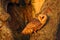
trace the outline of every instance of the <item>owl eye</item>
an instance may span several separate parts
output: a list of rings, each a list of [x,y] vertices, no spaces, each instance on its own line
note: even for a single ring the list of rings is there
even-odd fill
[[[42,16],[42,20],[44,17],[45,16]]]

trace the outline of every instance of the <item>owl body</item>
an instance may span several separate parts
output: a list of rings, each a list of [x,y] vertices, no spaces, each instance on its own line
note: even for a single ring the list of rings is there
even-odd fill
[[[35,19],[32,19],[34,20],[32,21],[26,25],[26,26],[22,32],[22,34],[32,34],[30,33],[35,32],[41,28],[42,24],[39,20]]]
[[[43,14],[39,14],[37,18],[35,18],[30,22],[28,23],[24,29],[23,28],[22,34],[32,34],[30,33],[35,32],[43,27],[43,26],[47,21],[47,15]]]

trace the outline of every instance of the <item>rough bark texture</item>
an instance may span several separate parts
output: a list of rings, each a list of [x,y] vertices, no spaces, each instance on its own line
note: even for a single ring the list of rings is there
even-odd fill
[[[9,17],[9,15],[6,11],[4,7],[4,5],[3,0],[0,0],[0,40],[14,40],[13,37],[12,31],[10,29],[7,21]]]
[[[46,25],[44,25],[44,27],[40,30],[37,31],[37,32],[30,35],[22,35],[22,34],[20,34],[20,33],[25,26],[25,25],[27,25],[28,22],[31,20],[32,20],[34,14],[35,15],[35,12],[33,13],[33,16],[32,13],[34,10],[33,10],[33,7],[31,5],[29,6],[29,5],[26,6],[24,5],[24,6],[21,6],[21,4],[20,5],[13,4],[8,6],[7,10],[8,9],[9,14],[10,14],[11,18],[9,22],[10,24],[9,25],[12,25],[10,27],[12,30],[9,30],[9,28],[6,25],[4,29],[1,29],[4,30],[5,29],[6,30],[5,28],[8,28],[9,31],[6,31],[6,32],[5,31],[0,31],[1,34],[2,36],[0,36],[0,38],[3,36],[3,32],[5,32],[4,34],[6,34],[7,32],[14,31],[12,32],[14,36],[15,40],[60,40],[59,37],[60,36],[59,34],[60,33],[59,27],[60,28],[59,26],[60,26],[59,22],[60,23],[60,0],[45,0],[44,4],[43,5],[40,13],[42,13],[42,14],[47,14],[49,19],[48,20]],[[11,37],[12,35],[10,35],[10,37],[6,35],[7,36],[7,38],[5,38],[7,40],[8,37],[10,38],[9,40],[12,40],[11,38],[13,38],[13,37]],[[7,7],[3,7],[3,9]],[[3,37],[1,40],[4,39]],[[5,4],[2,4],[4,6]],[[1,4],[1,1],[0,1]],[[11,34],[11,33],[8,33]],[[4,1],[3,1],[4,2]],[[1,6],[0,6],[1,7]],[[5,9],[6,10],[6,9]],[[4,11],[3,12],[4,12]],[[28,22],[27,21],[28,21]]]
[[[0,28],[0,40],[14,40],[13,35],[11,29],[10,30],[8,25],[7,24],[9,23],[3,22],[5,24],[1,27]]]
[[[30,40],[56,40],[57,39],[56,35],[58,26],[58,21],[59,23],[58,18],[58,9],[59,9],[57,5],[58,4],[59,4],[58,0],[46,0],[42,8],[43,9],[41,9],[43,14],[47,14],[49,17],[48,23],[44,26],[45,27],[40,30],[36,32],[38,33],[35,33],[30,36]]]

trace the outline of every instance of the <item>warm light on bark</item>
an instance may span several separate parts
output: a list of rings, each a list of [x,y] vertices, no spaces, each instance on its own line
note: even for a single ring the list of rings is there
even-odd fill
[[[33,0],[32,3],[33,6],[35,10],[35,14],[39,13],[43,4],[45,0]]]

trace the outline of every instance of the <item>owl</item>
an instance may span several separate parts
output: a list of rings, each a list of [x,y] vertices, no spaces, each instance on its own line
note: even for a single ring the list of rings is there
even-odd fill
[[[37,31],[38,30],[42,28],[45,23],[46,25],[47,19],[47,15],[43,14],[39,14],[36,19],[35,17],[31,22],[30,21],[22,31],[21,33],[24,34],[30,34]]]

